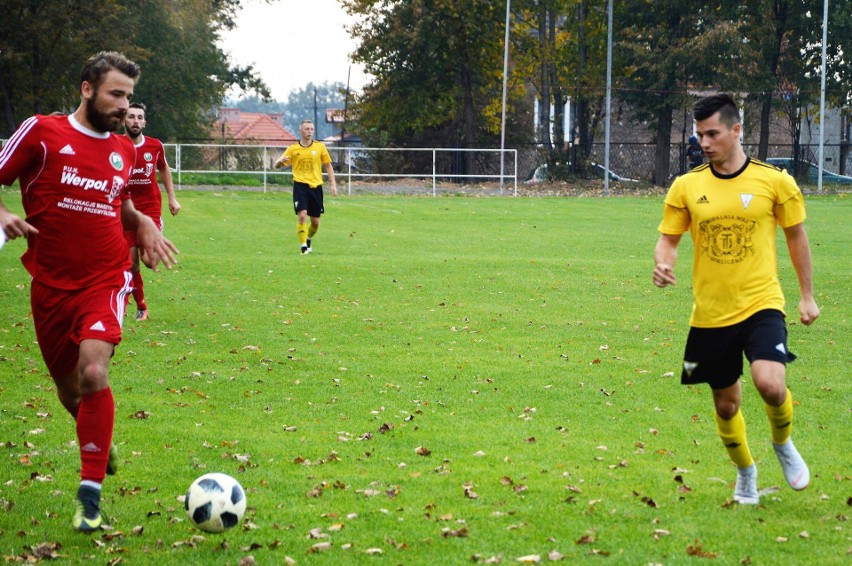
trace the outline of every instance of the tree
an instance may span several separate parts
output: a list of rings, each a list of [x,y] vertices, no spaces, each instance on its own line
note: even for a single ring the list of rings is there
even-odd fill
[[[337,133],[333,125],[326,122],[326,110],[344,110],[346,84],[339,82],[330,83],[326,82],[320,85],[307,84],[305,88],[291,91],[288,96],[288,100],[283,110],[286,127],[294,133],[298,134],[300,122],[305,119],[310,119],[315,122],[316,134],[317,139],[324,139]]]
[[[79,102],[79,73],[83,63],[90,55],[101,49],[126,50],[130,44],[124,35],[122,23],[127,16],[127,10],[114,0],[102,0],[55,2],[47,0],[4,0],[3,15],[0,19],[0,99],[2,103],[4,120],[0,124],[0,137],[9,137],[23,119],[35,113],[66,112],[75,108]]]
[[[514,36],[516,72],[526,78],[530,89],[535,93],[540,121],[536,137],[545,151],[548,164],[553,165],[559,161],[571,163],[570,169],[549,167],[548,171],[585,175],[595,137],[605,114],[604,101],[606,72],[607,0],[520,0],[513,3],[518,21]],[[573,111],[571,132],[563,132],[564,109],[570,99]],[[616,59],[616,74],[622,68]],[[622,3],[615,3],[616,9],[621,10]],[[569,146],[573,151],[569,156]]]
[[[505,11],[502,4],[484,0],[408,0],[393,2],[381,0],[341,0],[348,12],[361,18],[350,31],[361,42],[352,56],[355,61],[363,63],[367,72],[374,77],[355,104],[363,138],[368,140],[386,138],[391,144],[472,147],[496,141],[499,130],[499,118],[495,121],[494,110],[499,109],[502,90],[502,64]],[[462,153],[459,160],[459,170],[466,173],[471,169],[466,154]]]
[[[737,90],[742,87],[742,77],[748,62],[748,47],[740,30],[741,3],[724,0],[713,2],[659,2],[649,0],[630,2],[628,17],[614,24],[620,31],[619,54],[627,64],[627,76],[621,83],[621,98],[633,104],[639,117],[649,121],[653,129],[656,148],[652,183],[665,186],[669,177],[671,134],[674,110],[688,105],[692,97],[687,93],[691,89],[700,90],[708,88]]]
[[[150,120],[149,133],[162,139],[177,140],[206,139],[210,137],[210,126],[216,117],[214,110],[221,103],[229,86],[268,97],[269,91],[251,67],[231,67],[226,56],[217,45],[219,31],[234,26],[234,13],[239,7],[239,1],[212,2],[205,0],[188,0],[178,3],[167,0],[150,0],[144,3],[128,2],[130,17],[139,24],[129,29],[133,33],[134,57],[144,71],[136,89],[135,98],[146,103]]]
[[[71,0],[60,2],[45,0],[6,0],[0,20],[0,95],[5,118],[0,129],[0,137],[8,137],[22,120],[31,114],[74,110],[79,102],[79,70],[86,58],[100,50],[119,50],[141,65],[142,75],[135,91],[136,99],[146,102],[151,118],[150,134],[165,139],[208,137],[207,126],[214,117],[211,112],[221,101],[229,85],[268,97],[268,90],[252,68],[231,66],[226,56],[217,46],[220,31],[233,26],[240,0],[186,0],[179,3],[168,0],[149,0],[143,3],[126,0]]]

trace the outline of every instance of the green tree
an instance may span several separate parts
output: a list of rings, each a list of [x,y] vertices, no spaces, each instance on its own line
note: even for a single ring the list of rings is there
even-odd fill
[[[426,145],[473,147],[487,143],[493,146],[499,138],[499,113],[502,90],[502,70],[505,5],[487,0],[403,0],[395,2],[380,0],[341,0],[348,12],[360,18],[350,31],[360,42],[353,56],[374,78],[357,102],[357,113],[362,135],[368,142],[385,138],[395,145]],[[470,172],[470,164],[464,154],[460,156],[462,172]]]
[[[142,66],[142,76],[135,92],[136,98],[147,103],[152,120],[148,131],[154,136],[169,140],[208,137],[207,127],[214,117],[212,111],[219,103],[230,85],[268,97],[268,90],[252,68],[232,66],[217,45],[220,32],[235,25],[234,17],[241,5],[240,0],[149,0],[143,3],[129,0],[71,0],[60,2],[49,0],[5,0],[0,21],[0,94],[4,117],[0,131],[0,137],[8,137],[22,120],[32,114],[74,110],[79,102],[79,69],[87,57],[100,50],[121,51]]]
[[[83,62],[92,54],[102,49],[127,50],[130,44],[122,28],[128,13],[120,3],[113,0],[98,0],[58,2],[47,0],[4,0],[0,20],[0,100],[3,110],[3,119],[0,123],[0,137],[9,137],[21,121],[32,114],[74,110],[79,102],[79,75]]]
[[[142,66],[143,72],[134,97],[147,105],[150,119],[149,133],[158,138],[177,141],[210,138],[210,126],[216,117],[214,109],[219,106],[230,86],[268,98],[269,91],[251,67],[230,66],[227,57],[217,45],[220,32],[233,26],[235,11],[239,9],[239,1],[212,2],[205,0],[185,0],[179,3],[168,0],[149,0],[144,3],[126,2],[132,26],[124,26],[133,41],[134,60]]]
[[[619,57],[626,62],[626,77],[621,82],[621,98],[632,104],[638,117],[648,121],[651,126],[656,147],[652,182],[664,186],[669,178],[671,134],[675,109],[688,107],[693,97],[687,94],[689,89],[718,88],[738,91],[743,85],[742,76],[750,59],[750,49],[740,29],[741,3],[724,0],[713,2],[660,2],[653,0],[632,0],[622,21],[613,22],[621,38],[618,43]]]
[[[316,129],[316,139],[323,139],[337,134],[335,127],[326,121],[326,110],[343,110],[345,102],[345,84],[338,82],[331,83],[325,82],[319,85],[308,83],[305,88],[293,90],[289,93],[287,103],[283,108],[284,118],[286,127],[297,136],[299,131],[299,125],[304,118],[314,120]]]

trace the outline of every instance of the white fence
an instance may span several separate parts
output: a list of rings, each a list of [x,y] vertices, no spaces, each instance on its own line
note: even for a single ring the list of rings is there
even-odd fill
[[[498,149],[444,148],[373,148],[328,146],[338,185],[345,181],[347,194],[352,194],[353,182],[390,182],[417,179],[431,183],[432,196],[437,196],[439,183],[466,183],[475,182],[498,183],[500,195],[506,190],[517,196],[518,170],[518,155],[515,149],[502,150]],[[178,188],[182,187],[184,175],[244,175],[261,177],[264,193],[273,178],[292,177],[290,170],[275,169],[271,167],[285,148],[276,146],[223,144],[165,144],[168,158]]]

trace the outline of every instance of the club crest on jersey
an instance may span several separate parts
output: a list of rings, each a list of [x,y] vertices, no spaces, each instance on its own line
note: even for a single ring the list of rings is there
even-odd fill
[[[110,190],[108,201],[111,202],[121,193],[124,187],[124,179],[119,176],[114,176],[111,191]]]
[[[740,196],[744,209],[747,209],[754,196],[753,194],[745,193],[741,193]]]
[[[152,161],[153,157],[152,153],[150,152],[145,152],[143,156],[144,160],[147,161]]]
[[[124,168],[123,160],[120,154],[116,152],[112,152],[109,158],[110,163],[115,170],[120,171]]]

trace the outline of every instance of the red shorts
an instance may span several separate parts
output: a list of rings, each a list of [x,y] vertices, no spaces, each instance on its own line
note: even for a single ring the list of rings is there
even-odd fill
[[[31,287],[31,305],[36,335],[42,355],[53,379],[63,379],[74,370],[78,362],[80,342],[87,339],[98,339],[115,345],[120,344],[126,296],[132,289],[132,275],[128,272],[120,272],[113,281],[81,290],[68,291],[47,286],[33,280]]]
[[[128,248],[136,247],[137,244],[136,239],[136,232],[124,231],[124,237],[128,245]],[[163,220],[161,216],[153,216],[151,217],[155,224],[159,229],[161,233],[164,228]]]

